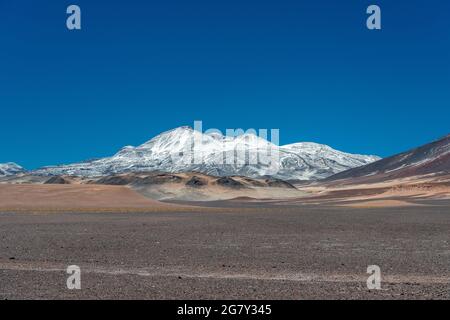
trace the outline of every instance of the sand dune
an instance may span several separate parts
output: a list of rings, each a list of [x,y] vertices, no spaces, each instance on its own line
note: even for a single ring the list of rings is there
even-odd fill
[[[438,177],[431,175],[425,175],[405,178],[373,183],[353,184],[346,184],[338,185],[325,182],[320,182],[307,185],[296,185],[299,190],[308,194],[303,197],[289,200],[282,203],[294,205],[301,204],[312,204],[341,205],[366,208],[371,207],[394,207],[415,205],[419,200],[431,201],[429,200],[441,200],[450,199],[450,180],[448,175]]]
[[[285,181],[271,178],[259,179],[238,176],[224,177],[211,176],[195,172],[175,173],[156,173],[126,174],[109,176],[96,180],[89,181],[90,184],[110,185],[114,184],[121,185],[127,185],[143,195],[150,198],[158,200],[201,201],[209,201],[226,200],[241,197],[247,197],[257,199],[264,199],[271,198],[280,199],[301,197],[304,193]]]
[[[366,201],[348,202],[341,204],[341,206],[357,208],[375,208],[394,207],[415,206],[419,205],[410,202],[398,200],[389,200],[385,199],[387,200],[376,200]]]
[[[0,185],[0,211],[17,210],[26,210],[31,209],[35,210],[44,209],[56,210],[89,209],[112,209],[116,210],[125,209],[166,210],[172,210],[177,208],[177,206],[163,203],[145,197],[127,187],[121,186],[89,185],[6,185]]]
[[[325,182],[318,182],[307,185],[297,185],[297,188],[278,180],[264,179],[251,179],[243,177],[232,177],[220,178],[194,173],[170,174],[129,174],[104,177],[97,180],[85,180],[74,177],[56,177],[41,179],[32,177],[16,179],[5,184],[0,184],[0,210],[11,209],[56,209],[60,210],[75,209],[114,209],[121,208],[149,210],[165,210],[173,207],[159,201],[223,201],[246,197],[248,201],[264,203],[273,201],[291,205],[316,204],[358,206],[357,201],[362,207],[404,206],[419,200],[450,199],[450,176],[442,176],[426,175],[373,183],[336,185]]]

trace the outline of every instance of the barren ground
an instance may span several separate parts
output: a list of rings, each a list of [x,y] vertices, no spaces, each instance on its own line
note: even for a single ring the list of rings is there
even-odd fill
[[[437,200],[415,206],[384,208],[353,208],[318,205],[286,206],[249,204],[247,209],[238,209],[244,203],[228,202],[229,208],[216,213],[213,207],[190,212],[116,213],[0,213],[0,298],[48,299],[52,298],[75,299],[141,298],[146,299],[253,299],[262,298],[287,299],[450,299],[450,222],[449,201]],[[79,265],[82,271],[82,290],[72,292],[66,288],[66,268],[70,265]],[[368,264],[380,266],[382,274],[382,290],[369,291],[366,286]]]
[[[8,212],[59,211],[94,211],[101,210],[124,211],[135,210],[160,211],[171,210],[174,206],[170,204],[164,203],[147,198],[127,187],[123,186],[87,185],[53,185],[31,184],[15,185],[17,184],[0,184],[0,211],[4,212]]]

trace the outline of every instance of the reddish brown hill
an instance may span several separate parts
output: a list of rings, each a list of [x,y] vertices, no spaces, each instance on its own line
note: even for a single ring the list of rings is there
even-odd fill
[[[441,175],[445,175],[450,173],[450,134],[438,140],[403,153],[386,158],[364,166],[348,170],[329,177],[324,181],[351,180],[352,182],[365,183],[379,182],[389,180],[430,174]]]

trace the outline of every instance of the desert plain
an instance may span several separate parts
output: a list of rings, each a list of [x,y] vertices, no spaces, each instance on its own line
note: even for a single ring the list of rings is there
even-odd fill
[[[139,190],[120,185],[70,184],[53,185],[37,184],[0,184],[0,299],[450,299],[450,200],[448,182],[433,183],[425,181],[402,181],[398,183],[353,187],[298,186],[301,196],[281,199],[251,198],[238,189],[234,198],[211,201],[160,201],[148,198]],[[69,290],[66,285],[68,275],[65,271],[70,264],[81,268],[81,290]],[[381,271],[381,290],[369,290],[366,283],[369,276],[366,269],[370,265],[378,265]]]

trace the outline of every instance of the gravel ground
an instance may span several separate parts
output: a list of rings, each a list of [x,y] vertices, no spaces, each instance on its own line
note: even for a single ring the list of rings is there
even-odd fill
[[[270,207],[246,209],[241,212],[235,208],[228,213],[209,212],[200,208],[198,213],[123,213],[117,214],[95,213],[33,214],[0,213],[0,299],[435,299],[450,299],[450,212],[448,203],[440,203],[435,206],[424,206],[397,208],[357,209],[316,206],[306,206],[283,208]],[[379,265],[382,274],[381,290],[368,290],[366,285],[368,265]],[[68,290],[66,267],[77,264],[81,269],[81,290]]]

